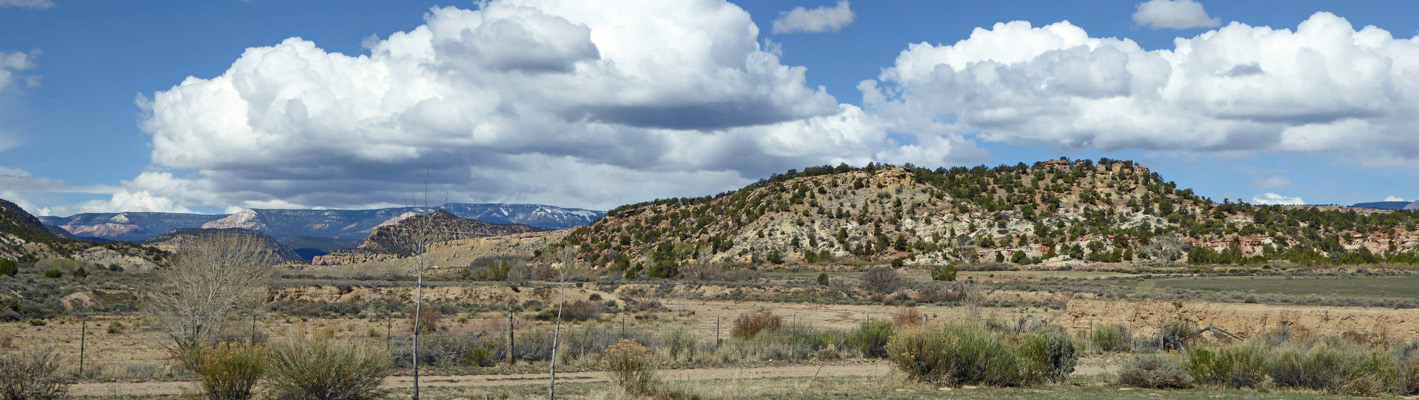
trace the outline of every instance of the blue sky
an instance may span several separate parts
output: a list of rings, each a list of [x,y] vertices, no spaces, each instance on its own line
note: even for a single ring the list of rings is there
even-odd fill
[[[907,162],[927,166],[1028,163],[1056,157],[1133,159],[1206,196],[1257,202],[1349,203],[1419,198],[1419,134],[1413,127],[1419,95],[1419,21],[1411,2],[1136,2],[966,2],[714,1],[652,2],[532,1],[459,2],[93,1],[0,0],[0,196],[41,214],[111,211],[228,211],[242,208],[367,207],[404,204],[429,175],[430,191],[463,202],[526,202],[601,209],[654,198],[714,194],[790,168],[830,163]]]

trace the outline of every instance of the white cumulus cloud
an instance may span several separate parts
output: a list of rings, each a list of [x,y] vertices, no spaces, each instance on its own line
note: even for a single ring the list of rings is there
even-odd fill
[[[772,22],[772,30],[774,34],[807,32],[808,33],[835,32],[852,23],[855,17],[847,0],[840,0],[835,7],[821,7],[807,10],[803,7],[797,7],[789,11],[781,12],[779,17]]]
[[[1413,129],[1419,118],[1419,58],[1419,39],[1400,39],[1374,26],[1355,29],[1347,20],[1328,13],[1316,13],[1293,30],[1233,24],[1189,38],[1177,38],[1173,49],[1146,51],[1129,39],[1096,38],[1066,21],[1039,27],[1018,21],[976,29],[969,37],[950,45],[912,44],[874,81],[860,83],[867,109],[897,130],[918,133],[956,133],[1006,143],[1041,143],[1067,149],[1177,151],[1330,153],[1363,165],[1419,164],[1419,138]]]
[[[1133,20],[1136,24],[1154,29],[1183,29],[1205,27],[1216,27],[1220,25],[1220,19],[1208,16],[1202,4],[1189,0],[1152,0],[1135,5],[1136,11],[1132,16]]]
[[[1290,197],[1268,192],[1253,197],[1251,202],[1261,205],[1302,205],[1306,204],[1302,198],[1298,197]]]
[[[1387,196],[1384,201],[1391,202],[1396,202],[1405,201],[1405,199],[1401,197],[1397,196]]]
[[[146,112],[140,127],[153,138],[152,169],[122,186],[132,198],[113,198],[108,205],[139,204],[149,208],[304,207],[368,207],[406,204],[411,193],[422,192],[425,173],[429,174],[430,192],[457,201],[534,202],[602,209],[652,198],[716,193],[786,169],[831,163],[900,160],[940,166],[953,157],[974,157],[978,149],[958,135],[935,135],[905,146],[888,138],[882,120],[858,107],[839,103],[821,87],[808,87],[804,67],[781,65],[778,54],[759,45],[758,29],[744,10],[722,0],[674,1],[552,1],[508,0],[484,3],[480,9],[434,8],[416,29],[364,40],[370,54],[350,55],[329,52],[301,37],[246,50],[222,75],[206,78],[192,77],[167,90],[139,96],[137,103]],[[174,202],[143,202],[141,194]]]
[[[20,74],[21,72],[35,67],[34,58],[38,55],[37,51],[28,53],[22,52],[10,52],[0,51],[0,92],[3,92],[14,87],[17,82],[21,82],[30,85],[37,84],[37,78]]]

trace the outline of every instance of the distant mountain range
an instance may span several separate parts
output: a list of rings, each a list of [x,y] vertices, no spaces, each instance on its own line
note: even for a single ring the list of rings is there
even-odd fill
[[[1376,202],[1356,203],[1350,207],[1396,210],[1419,210],[1419,201],[1412,202],[1402,201],[1385,201],[1381,202]]]
[[[67,217],[40,217],[42,224],[59,228],[77,238],[142,242],[177,229],[190,228],[220,229],[237,228],[259,231],[281,242],[299,238],[306,242],[322,242],[293,248],[327,248],[335,244],[318,238],[339,239],[342,245],[351,240],[364,240],[379,226],[388,225],[414,214],[427,213],[423,208],[402,207],[368,210],[312,210],[250,209],[227,215],[143,212],[79,214]],[[529,204],[472,204],[454,203],[437,207],[455,216],[497,224],[518,224],[547,229],[562,229],[586,225],[606,214],[599,211]]]
[[[52,232],[50,227],[43,226],[39,219],[31,215],[14,203],[0,199],[0,259],[14,260],[23,263],[30,263],[47,258],[64,257],[90,264],[111,266],[116,265],[125,269],[150,270],[167,257],[167,253],[155,248],[127,242],[95,242],[78,240]]]

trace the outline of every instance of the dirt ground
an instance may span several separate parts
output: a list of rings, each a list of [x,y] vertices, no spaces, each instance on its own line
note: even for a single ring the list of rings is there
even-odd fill
[[[889,319],[903,308],[898,306],[870,305],[831,305],[799,303],[712,301],[673,299],[661,299],[661,303],[681,317],[678,322],[688,324],[697,335],[705,339],[713,338],[718,323],[720,337],[728,337],[735,318],[741,314],[766,310],[783,317],[785,323],[797,323],[819,328],[837,329],[845,331],[855,328],[866,318]],[[1042,308],[1024,309],[1002,309],[962,307],[948,307],[929,305],[916,307],[929,321],[954,321],[958,322],[994,319],[1001,321],[1015,321],[1020,317],[1028,316],[1048,320],[1057,312]]]
[[[1126,326],[1136,335],[1152,335],[1157,333],[1160,321],[1182,319],[1200,328],[1213,325],[1244,337],[1272,332],[1281,327],[1289,327],[1293,332],[1320,335],[1355,335],[1394,342],[1419,340],[1419,309],[1394,309],[1367,307],[1344,307],[1191,302],[1071,300],[1064,311],[1051,322],[1071,330],[1088,330],[1097,325],[1118,323]]]
[[[823,365],[798,365],[759,367],[750,369],[740,368],[705,368],[661,371],[662,376],[672,381],[700,380],[755,379],[790,377],[810,377],[879,376],[887,373],[889,366],[884,362]],[[147,397],[158,396],[196,395],[200,393],[194,382],[185,381],[82,383],[71,386],[69,393],[74,396],[85,397],[97,397],[119,395]],[[523,385],[542,385],[548,381],[548,373],[533,374],[438,376],[425,376],[420,378],[420,387],[489,387]],[[603,372],[558,372],[558,380],[562,382],[583,383],[607,382],[610,378]],[[408,388],[412,386],[413,376],[397,376],[386,379],[383,387],[387,389]]]

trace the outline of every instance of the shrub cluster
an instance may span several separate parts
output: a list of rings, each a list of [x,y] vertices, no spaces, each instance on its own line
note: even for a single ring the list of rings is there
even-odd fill
[[[1343,339],[1327,338],[1292,342],[1283,342],[1268,346],[1265,340],[1254,340],[1233,346],[1217,348],[1193,348],[1186,353],[1186,367],[1191,377],[1202,383],[1213,383],[1235,388],[1247,387],[1260,388],[1269,384],[1276,387],[1312,390],[1328,393],[1357,396],[1402,395],[1419,394],[1419,354],[1408,350],[1410,345],[1394,348],[1366,345]]]
[[[925,318],[923,314],[914,307],[903,307],[893,314],[892,319],[893,325],[898,326],[918,325],[925,322]]]
[[[859,327],[848,336],[847,343],[850,347],[857,349],[864,357],[887,358],[887,353],[885,347],[893,335],[894,329],[892,322],[880,319],[867,319],[862,322]]]
[[[607,348],[602,359],[613,381],[623,388],[627,393],[635,395],[650,395],[655,393],[659,383],[654,373],[650,352],[644,347],[632,340],[623,339],[619,342]]]
[[[742,339],[749,339],[763,331],[768,330],[779,330],[783,325],[783,317],[774,314],[770,311],[765,311],[758,313],[745,313],[740,315],[735,319],[733,327],[731,331],[731,335]]]
[[[869,292],[882,294],[894,292],[905,284],[904,280],[896,270],[888,267],[874,267],[864,272],[860,277],[860,281],[864,289]]]
[[[1199,382],[1219,384],[1234,388],[1250,387],[1257,388],[1265,383],[1269,365],[1267,350],[1255,344],[1248,344],[1217,349],[1198,347],[1188,350],[1188,359],[1186,367],[1191,375]]]
[[[18,272],[18,265],[16,261],[9,259],[0,259],[0,275],[11,276],[15,276]]]
[[[442,311],[435,307],[421,307],[417,313],[411,313],[409,324],[411,331],[416,326],[420,333],[438,332],[443,315]]]
[[[1021,386],[1062,379],[1070,373],[1077,362],[1077,353],[1069,336],[1058,332],[1032,332],[1020,334],[997,333],[978,325],[937,324],[932,326],[909,326],[897,330],[885,347],[889,359],[893,365],[915,379],[952,385],[977,384],[996,386]]]
[[[380,394],[378,388],[388,374],[390,367],[388,356],[362,347],[343,345],[325,340],[298,338],[273,345],[269,352],[269,389],[274,397],[280,399],[364,399],[377,398]]]
[[[265,356],[263,348],[256,346],[245,346],[238,343],[222,343],[217,345],[206,347],[195,346],[191,349],[198,354],[194,372],[208,399],[215,400],[241,400],[253,398],[256,385],[265,373]]]
[[[1194,380],[1181,362],[1174,358],[1161,355],[1152,354],[1138,356],[1123,366],[1119,373],[1119,384],[1127,386],[1155,389],[1182,388],[1189,388],[1193,386]]]
[[[68,382],[60,376],[58,355],[51,348],[32,350],[0,356],[0,398],[9,399],[56,399],[66,397]]]
[[[1120,352],[1129,350],[1129,342],[1130,338],[1126,327],[1122,324],[1110,324],[1096,327],[1091,334],[1090,341],[1095,349],[1104,352]]]
[[[1394,380],[1390,367],[1398,365],[1382,350],[1356,345],[1332,345],[1325,343],[1318,343],[1308,348],[1301,346],[1286,346],[1278,349],[1273,353],[1269,374],[1277,386],[1302,388],[1349,395],[1373,396],[1385,393]]]
[[[937,281],[954,281],[956,280],[958,268],[953,265],[937,265],[932,268],[931,273],[932,280]]]

